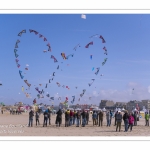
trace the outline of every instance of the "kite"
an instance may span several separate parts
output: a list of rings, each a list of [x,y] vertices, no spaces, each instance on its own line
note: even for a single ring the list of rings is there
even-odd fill
[[[82,19],[86,19],[86,15],[82,14],[81,17]]]
[[[45,87],[46,89],[47,87],[47,83]]]
[[[65,85],[61,86],[64,88],[65,88]]]
[[[77,48],[80,47],[81,47],[79,43],[78,45],[77,45],[72,49],[76,51]]]
[[[36,97],[33,101],[33,104],[36,104]]]
[[[26,64],[27,67],[30,65]]]
[[[40,94],[37,94],[37,97],[40,98]]]
[[[49,79],[49,83],[51,83],[50,80],[52,79]]]
[[[70,88],[67,86],[66,87],[69,91]]]
[[[91,86],[95,80],[96,79],[91,79],[93,82],[88,84],[90,86]]]
[[[17,59],[15,59],[15,60],[17,64],[19,60]]]
[[[94,73],[97,75],[100,69],[101,68],[97,68],[97,71]]]
[[[30,84],[29,84],[27,80],[24,80],[24,81],[27,85],[29,87],[32,85]]]
[[[63,59],[67,59],[65,55],[65,53],[61,53],[61,55]]]
[[[61,86],[60,83],[56,82],[56,83],[58,86],[59,88]]]
[[[37,31],[30,29],[29,28],[30,33],[33,32],[34,32],[36,36],[38,33]]]
[[[107,59],[106,57],[102,63],[103,66],[106,62],[107,60]]]
[[[50,94],[45,95],[48,97],[50,97]]]
[[[54,100],[54,97],[50,97],[51,100]]]
[[[24,77],[21,73],[23,72],[19,70],[19,73],[22,80]]]
[[[105,46],[103,48],[103,49],[105,52],[103,53],[107,55],[107,50]]]
[[[28,68],[25,68],[25,70],[28,70]]]
[[[55,76],[55,72],[54,71],[52,76]]]
[[[91,61],[92,59],[92,55],[90,55]]]
[[[51,47],[49,43],[47,44],[48,48],[48,51],[51,51]]]
[[[85,48],[89,48],[90,45],[93,45],[93,42],[88,43],[85,47]]]
[[[100,34],[96,34],[91,36],[88,38],[98,37],[99,35]]]
[[[73,104],[75,100],[75,96],[72,96],[73,100],[70,102]]]
[[[93,72],[94,68],[94,66],[92,69]]]
[[[24,91],[24,87],[22,85],[22,91]]]
[[[43,50],[44,53],[48,51],[47,50]]]
[[[22,30],[18,35],[19,36],[23,35],[22,34],[22,33],[26,33],[26,30]]]
[[[59,64],[57,68],[58,70],[59,68]]]
[[[71,55],[73,58],[74,54],[71,54],[67,56],[66,59],[70,59],[69,58]]]
[[[56,58],[52,55],[51,54],[51,58],[54,59],[54,62],[58,62]]]
[[[0,83],[0,86],[2,86],[2,83]]]
[[[100,35],[99,39],[100,37],[102,39],[102,43],[106,43],[106,42],[102,36]]]

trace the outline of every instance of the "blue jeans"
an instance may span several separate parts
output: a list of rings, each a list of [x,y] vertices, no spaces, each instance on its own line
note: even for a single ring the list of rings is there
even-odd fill
[[[33,118],[29,118],[29,126],[32,126],[33,124]]]
[[[82,118],[82,126],[85,126],[86,124],[86,118]]]
[[[81,125],[80,124],[80,119],[77,119],[77,126]]]
[[[128,124],[128,119],[126,119],[124,120],[125,128],[126,133],[128,130],[128,126],[129,122]]]
[[[110,126],[110,119],[107,119],[107,126]]]
[[[74,116],[73,118],[73,124],[77,123],[76,122],[76,118]]]
[[[73,121],[73,117],[70,117],[70,121],[69,125],[71,126]]]
[[[110,122],[109,122],[111,126],[111,122],[112,118],[110,118]]]

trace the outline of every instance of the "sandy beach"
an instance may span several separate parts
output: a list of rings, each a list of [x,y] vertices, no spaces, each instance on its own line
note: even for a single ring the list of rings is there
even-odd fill
[[[128,131],[129,132],[124,132],[124,124],[122,121],[121,132],[116,132],[116,126],[114,126],[114,117],[112,120],[112,125],[109,127],[106,126],[106,120],[104,117],[103,127],[95,126],[93,127],[92,119],[90,113],[89,125],[86,125],[86,127],[76,127],[76,125],[71,126],[69,127],[65,127],[64,123],[65,123],[64,117],[65,117],[63,113],[63,119],[61,127],[56,127],[55,122],[56,115],[52,115],[51,120],[51,125],[46,126],[48,127],[43,127],[43,116],[41,113],[40,118],[40,125],[38,126],[35,125],[35,119],[34,117],[33,123],[33,127],[27,127],[28,123],[28,117],[29,119],[28,113],[24,113],[20,115],[10,115],[9,112],[5,112],[4,114],[0,114],[0,136],[150,136],[150,127],[145,126],[145,121],[142,117],[137,123],[138,124],[137,126],[133,126],[133,128],[132,132]]]

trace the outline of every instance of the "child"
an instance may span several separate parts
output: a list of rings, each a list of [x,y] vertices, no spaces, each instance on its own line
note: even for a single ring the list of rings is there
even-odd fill
[[[129,117],[129,123],[128,130],[130,126],[130,133],[132,130],[133,125],[134,121],[134,118],[130,112]]]

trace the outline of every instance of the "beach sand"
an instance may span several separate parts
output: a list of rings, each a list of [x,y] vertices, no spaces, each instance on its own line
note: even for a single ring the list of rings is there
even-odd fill
[[[71,126],[69,127],[65,127],[64,123],[65,123],[64,117],[65,117],[63,113],[63,119],[61,127],[56,127],[55,123],[56,115],[52,115],[51,118],[51,125],[46,126],[48,127],[43,127],[43,120],[44,118],[42,113],[40,116],[40,123],[42,123],[38,126],[35,125],[35,119],[34,117],[33,123],[33,127],[27,127],[29,117],[28,113],[24,113],[20,115],[10,115],[9,112],[4,112],[4,114],[0,114],[0,136],[150,136],[150,127],[145,126],[145,120],[142,118],[137,122],[138,126],[133,126],[133,128],[132,132],[128,131],[129,132],[124,132],[124,124],[122,121],[121,132],[116,132],[116,126],[114,126],[114,117],[112,120],[112,125],[109,127],[106,126],[106,118],[104,118],[103,125],[103,127],[95,126],[93,128],[93,121],[92,123],[91,113],[90,115],[89,124],[84,127],[76,127],[76,125]]]

